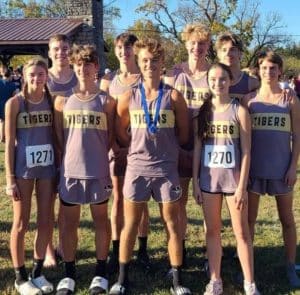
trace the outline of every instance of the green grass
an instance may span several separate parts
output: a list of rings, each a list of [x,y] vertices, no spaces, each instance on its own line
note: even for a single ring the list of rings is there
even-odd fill
[[[271,197],[263,197],[261,201],[259,215],[256,228],[255,251],[255,273],[256,281],[262,294],[300,294],[300,291],[292,291],[288,286],[284,270],[284,252],[281,234],[281,229],[276,211],[275,202]],[[166,237],[159,216],[157,205],[152,200],[149,204],[151,220],[150,225],[151,231],[149,235],[149,252],[153,266],[152,271],[147,274],[133,261],[131,269],[130,278],[135,281],[131,294],[149,294],[162,295],[169,294],[169,282],[165,279],[165,274],[168,267],[168,261],[166,249]],[[203,294],[207,279],[201,268],[204,255],[202,249],[204,245],[204,236],[202,226],[203,217],[201,208],[195,204],[191,195],[188,205],[189,222],[187,240],[188,257],[187,262],[188,267],[183,274],[185,285],[191,288],[193,294]],[[11,200],[5,193],[4,162],[3,144],[0,148],[0,244],[0,294],[16,294],[13,287],[14,274],[9,251],[9,239],[12,217],[12,211]],[[95,258],[93,229],[88,206],[82,209],[81,227],[79,231],[79,241],[77,257],[77,294],[82,295],[86,294],[93,275]],[[222,240],[225,255],[222,266],[222,273],[224,285],[224,294],[243,294],[242,290],[233,284],[233,278],[238,269],[235,263],[229,258],[235,249],[235,240],[232,232],[227,208],[224,205],[223,214],[224,226],[222,232]],[[30,268],[32,263],[34,230],[35,226],[35,213],[33,209],[29,232],[26,237],[26,266]],[[45,275],[56,285],[63,274],[63,269],[61,263],[56,269],[45,270]],[[300,202],[299,197],[300,187],[298,183],[296,187],[294,210],[296,221],[298,225],[298,237],[300,226]],[[111,277],[109,282],[114,283],[116,277]],[[57,228],[54,234],[57,238]],[[300,258],[298,254],[298,263]],[[300,248],[298,245],[298,253]]]

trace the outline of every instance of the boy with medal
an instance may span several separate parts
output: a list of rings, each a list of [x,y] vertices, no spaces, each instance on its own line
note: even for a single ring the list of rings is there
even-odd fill
[[[144,203],[149,200],[151,195],[159,204],[162,218],[166,228],[168,239],[168,248],[173,277],[173,283],[171,289],[171,294],[190,294],[189,289],[182,286],[180,275],[182,263],[182,245],[179,230],[178,216],[181,191],[177,170],[178,150],[178,144],[184,144],[187,139],[187,109],[186,104],[181,94],[171,87],[161,82],[160,76],[164,58],[164,50],[158,41],[151,39],[145,39],[135,43],[134,48],[142,76],[142,82],[131,90],[125,93],[119,98],[117,106],[116,130],[119,141],[125,145],[129,143],[129,150],[127,167],[123,192],[124,196],[124,211],[126,211],[124,228],[121,233],[119,263],[119,272],[118,281],[111,287],[110,295],[126,294],[129,285],[128,276],[128,270],[131,256]],[[131,136],[127,131],[129,124],[131,128]]]

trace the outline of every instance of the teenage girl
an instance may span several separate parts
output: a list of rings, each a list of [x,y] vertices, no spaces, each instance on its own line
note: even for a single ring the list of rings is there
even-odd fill
[[[244,276],[244,290],[247,295],[255,295],[259,294],[254,282],[253,269],[253,250],[247,220],[247,185],[250,160],[250,144],[251,128],[249,115],[245,108],[239,105],[238,101],[230,99],[229,89],[232,79],[232,75],[229,67],[220,63],[211,66],[208,72],[208,82],[211,95],[200,108],[198,116],[194,119],[195,127],[195,139],[193,173],[193,183],[195,200],[203,206],[206,228],[206,238],[210,275],[210,281],[206,288],[205,295],[218,295],[223,293],[223,289],[220,271],[222,251],[221,246],[221,217],[222,197],[226,198],[231,217],[234,233],[236,237],[238,253]]]
[[[55,175],[53,141],[52,127],[53,115],[52,99],[47,87],[47,65],[42,59],[31,59],[24,67],[24,84],[23,91],[9,100],[6,105],[6,113],[7,123],[5,132],[7,140],[5,145],[6,149],[5,158],[7,187],[5,192],[12,197],[13,209],[13,221],[10,244],[12,260],[16,275],[15,286],[19,294],[39,294],[52,292],[54,286],[41,274],[47,245],[53,224],[49,221],[51,217],[53,198],[53,180]],[[37,205],[37,233],[34,245],[34,264],[30,279],[24,265],[24,239],[28,226],[30,215],[33,190],[35,189]]]

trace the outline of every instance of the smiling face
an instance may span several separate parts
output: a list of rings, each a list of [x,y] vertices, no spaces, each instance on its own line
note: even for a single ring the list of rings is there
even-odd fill
[[[262,82],[268,82],[266,83],[274,82],[278,82],[280,76],[282,72],[278,64],[272,62],[266,59],[265,59],[261,61],[259,65],[259,75],[261,79]]]
[[[54,40],[49,43],[49,48],[48,55],[50,59],[51,59],[54,66],[56,65],[59,66],[68,66],[69,64],[68,55],[69,57],[70,49],[69,42],[61,41]]]
[[[211,93],[212,91],[213,96],[221,96],[228,95],[229,91],[229,88],[231,84],[231,79],[229,74],[226,70],[219,66],[214,66],[209,70],[208,75],[208,83]]]
[[[239,49],[239,48],[233,45],[232,41],[223,41],[221,45],[217,50],[217,55],[220,62],[228,66],[232,66],[239,65],[242,54],[242,53]]]
[[[120,40],[116,42],[115,49],[114,49],[116,57],[117,57],[120,63],[122,63],[126,64],[130,62],[134,62],[135,58],[134,55],[133,46],[129,44],[125,44]]]
[[[90,82],[95,80],[95,77],[98,72],[98,65],[92,62],[88,62],[80,60],[77,60],[73,65],[74,71],[79,82],[82,83]]]
[[[185,42],[185,46],[188,52],[189,58],[194,59],[192,60],[204,59],[207,55],[207,54],[209,47],[209,42],[208,40],[200,39],[199,38],[196,34],[191,34],[191,35],[187,41]]]
[[[24,70],[24,79],[28,86],[28,90],[34,90],[34,91],[43,89],[46,83],[48,78],[47,71],[43,66],[37,65],[28,65]]]
[[[156,77],[160,78],[160,75],[163,64],[162,57],[149,51],[149,49],[147,48],[143,48],[139,50],[138,55],[138,64],[141,72],[144,78],[148,78],[152,79],[152,78]]]

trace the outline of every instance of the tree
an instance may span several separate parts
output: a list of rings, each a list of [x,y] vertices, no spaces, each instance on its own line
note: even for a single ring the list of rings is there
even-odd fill
[[[139,6],[136,11],[154,19],[155,23],[160,29],[162,33],[166,34],[170,37],[181,42],[180,32],[187,23],[200,22],[205,23],[211,30],[214,38],[222,31],[230,30],[241,36],[246,46],[244,65],[249,66],[257,52],[263,48],[268,47],[273,47],[281,44],[287,41],[287,35],[279,32],[284,27],[281,23],[281,19],[279,15],[275,13],[270,14],[264,18],[258,13],[259,4],[258,0],[244,0],[240,1],[236,0],[179,0],[177,9],[171,11],[167,0],[147,0],[144,4]],[[250,45],[253,50],[247,50]]]

